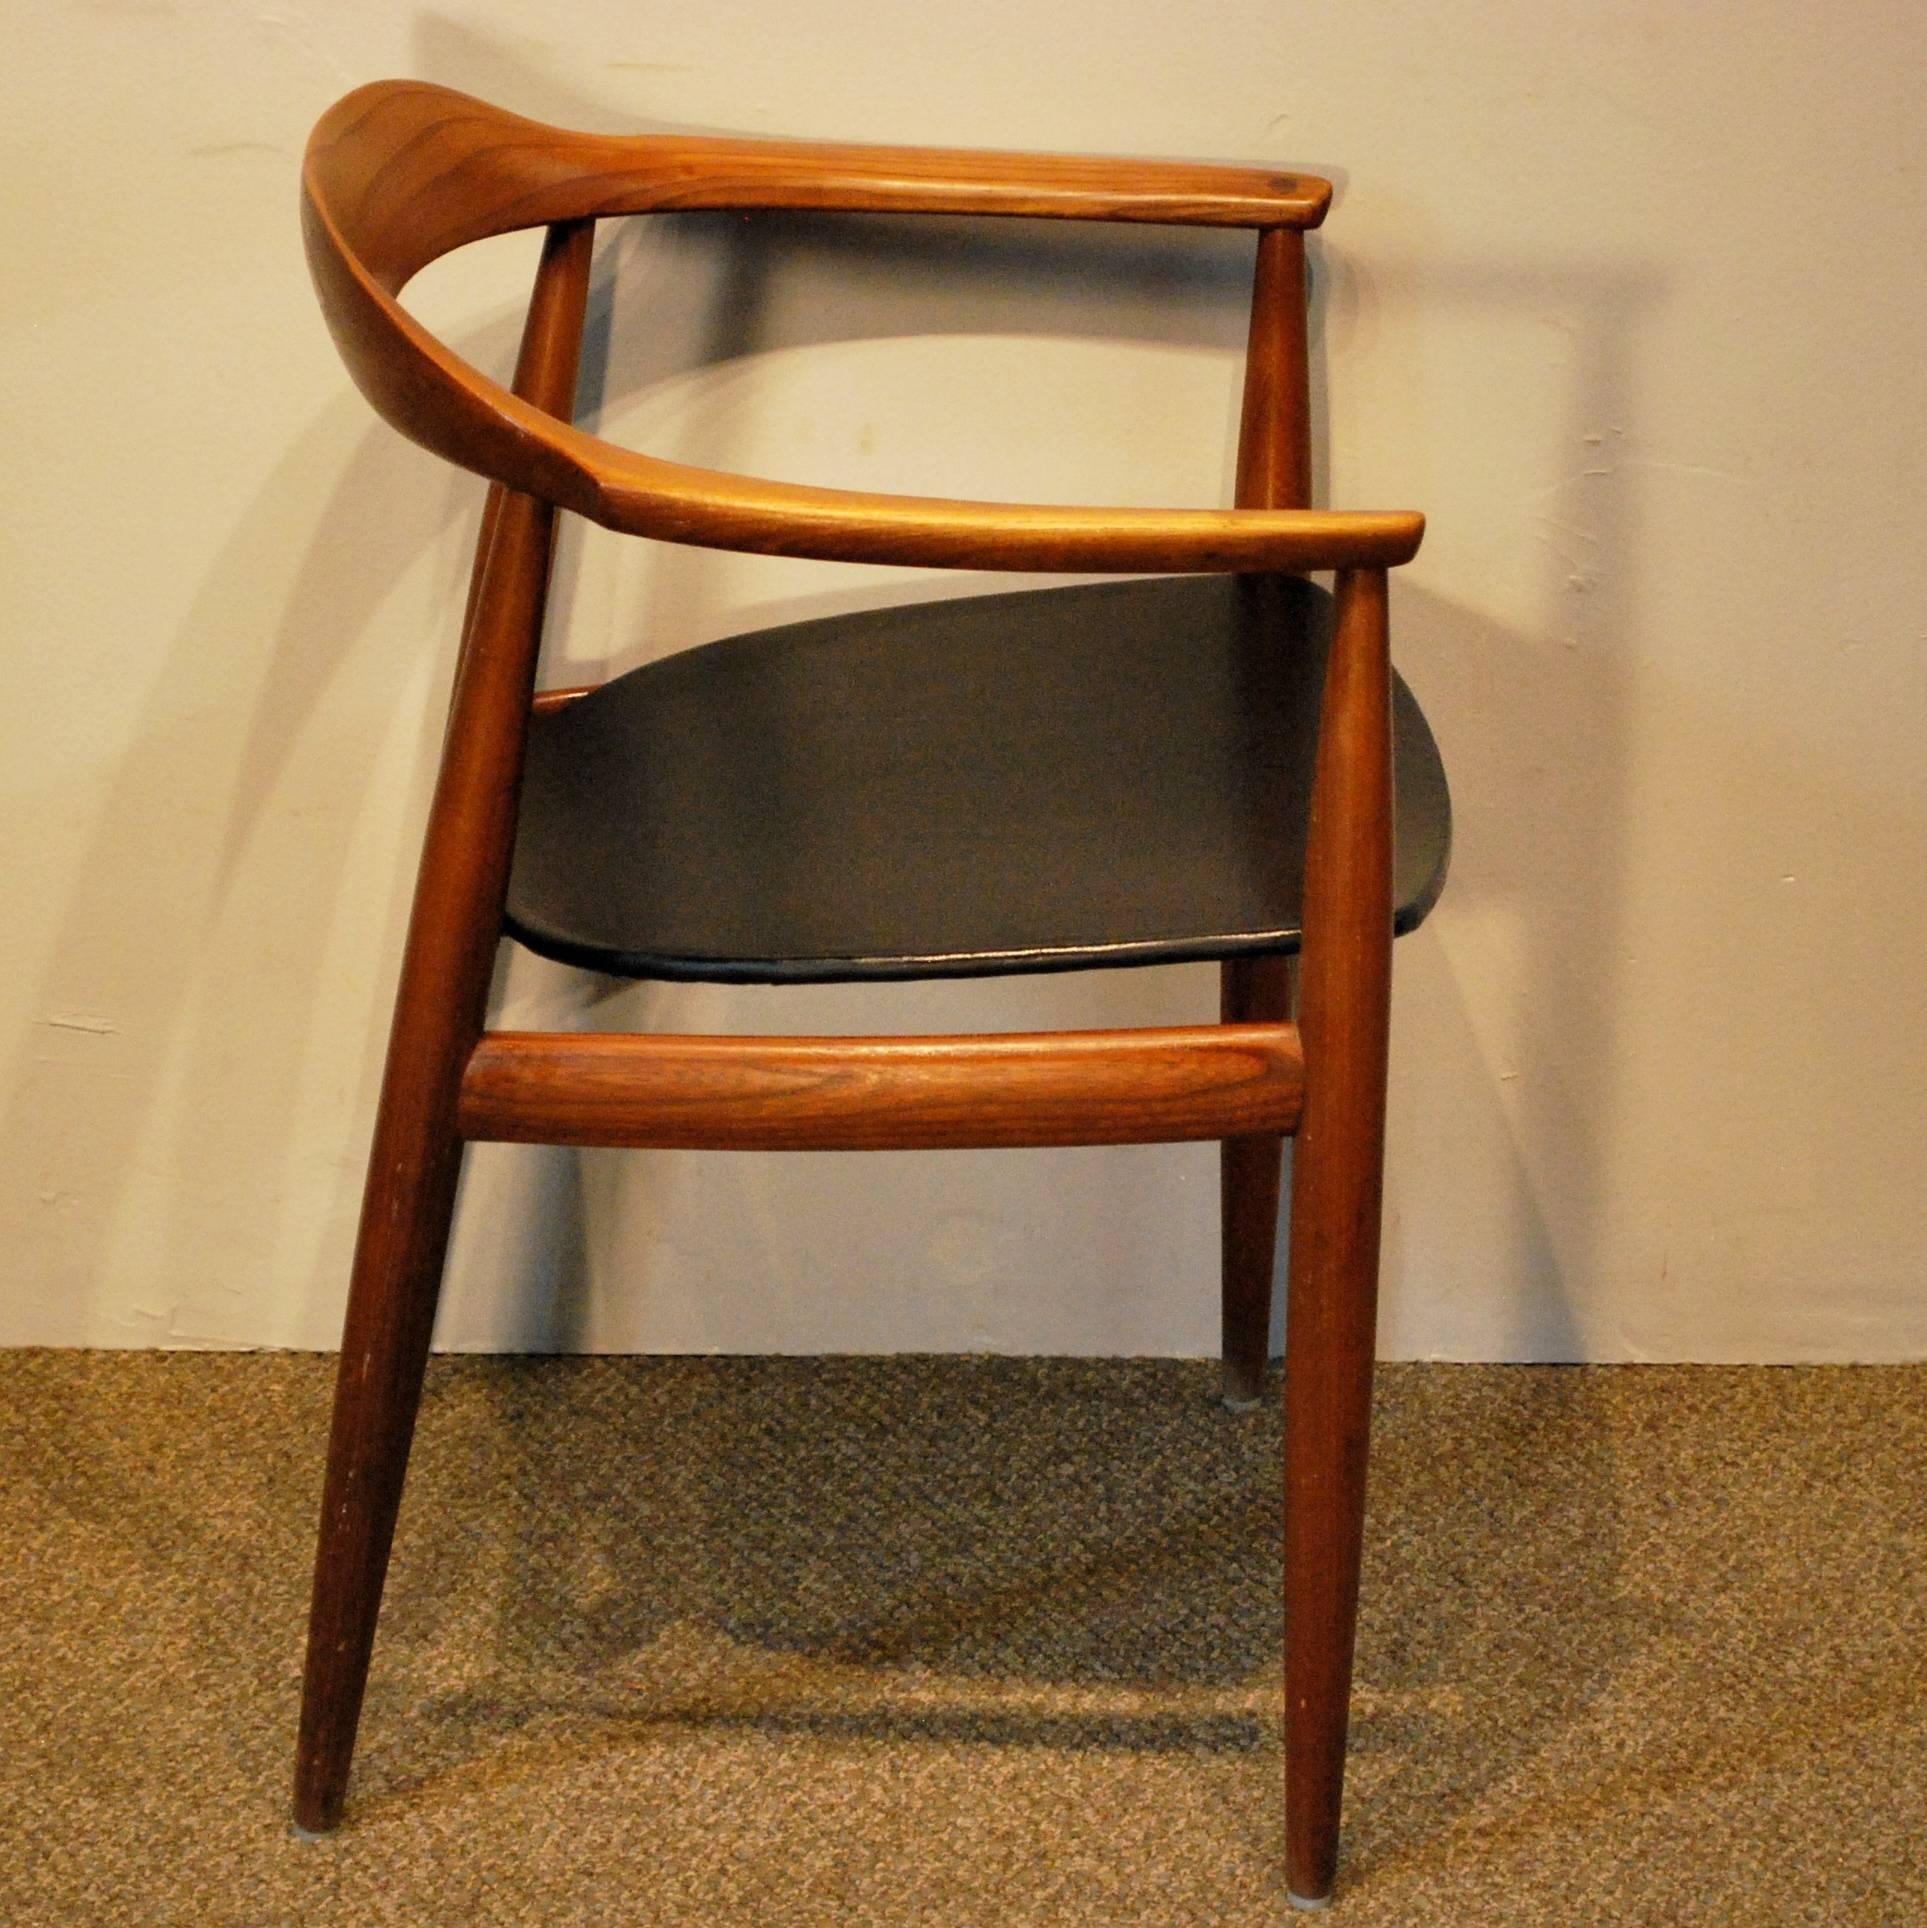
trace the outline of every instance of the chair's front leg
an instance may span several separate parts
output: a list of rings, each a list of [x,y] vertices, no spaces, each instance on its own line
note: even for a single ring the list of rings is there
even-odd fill
[[[1285,1506],[1287,1876],[1293,1903],[1316,1908],[1329,1899],[1335,1875],[1360,1568],[1375,1337],[1392,928],[1391,878],[1390,691],[1384,574],[1372,571],[1341,575],[1338,626],[1327,675],[1308,849],[1299,1019],[1305,1055],[1305,1100],[1293,1164],[1286,1349]]]
[[[1287,1865],[1290,1896],[1296,1905],[1320,1905],[1330,1894],[1336,1870],[1363,1531],[1374,1356],[1380,1150],[1367,1121],[1360,1129],[1301,1136],[1295,1149],[1286,1361],[1285,1510]]]

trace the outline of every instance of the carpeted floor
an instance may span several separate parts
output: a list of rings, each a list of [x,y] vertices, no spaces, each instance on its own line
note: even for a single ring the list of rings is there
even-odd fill
[[[872,1360],[438,1361],[433,1369],[344,1830],[319,1845],[288,1837],[285,1790],[331,1362],[303,1356],[0,1354],[0,1924],[622,1923],[1243,1924],[1283,1920],[1275,1408],[1233,1418],[1212,1402],[1213,1368],[1189,1363]],[[1383,1369],[1338,1923],[1927,1923],[1927,1369],[1403,1367]]]

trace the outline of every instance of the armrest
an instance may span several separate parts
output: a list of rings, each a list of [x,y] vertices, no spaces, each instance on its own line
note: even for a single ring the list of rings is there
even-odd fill
[[[1111,508],[999,503],[850,492],[793,485],[674,465],[595,443],[600,463],[582,512],[612,529],[724,549],[874,563],[1039,572],[1158,573],[1309,570],[1393,566],[1411,560],[1422,540],[1425,519],[1416,512],[1342,512],[1303,510]]]
[[[1253,228],[1311,228],[1324,219],[1332,188],[1322,179],[1269,170],[1188,163],[690,136],[601,136],[554,128],[443,87],[389,80],[360,88],[332,106],[315,126],[304,160],[305,192],[326,208],[354,255],[390,294],[439,254],[488,235],[575,219],[677,210],[800,209],[1028,216]]]
[[[361,89],[333,107],[316,128],[305,160],[303,210],[310,264],[331,330],[357,385],[391,425],[453,462],[622,532],[728,549],[907,565],[1094,572],[1288,570],[1398,564],[1415,553],[1424,525],[1417,514],[1345,514],[1274,510],[1092,509],[869,495],[755,480],[674,464],[622,449],[534,408],[454,355],[400,307],[395,295],[413,272],[452,248],[493,233],[653,208],[791,206],[907,209],[1305,227],[1323,216],[1327,185],[1253,171],[1193,166],[653,137],[618,139],[562,133],[439,88],[393,81]]]

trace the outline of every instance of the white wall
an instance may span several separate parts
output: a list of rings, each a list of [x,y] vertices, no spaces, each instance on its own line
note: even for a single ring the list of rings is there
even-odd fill
[[[1390,1356],[1795,1359],[1924,1355],[1923,727],[1921,19],[1899,0],[1834,17],[1756,0],[1534,6],[1463,0],[896,4],[336,5],[30,1],[9,12],[4,223],[8,698],[4,710],[0,1340],[69,1345],[333,1344],[391,986],[479,487],[398,441],[349,390],[314,312],[295,241],[294,168],[306,127],[340,91],[381,74],[422,74],[564,122],[1233,158],[1325,170],[1342,186],[1318,259],[1324,500],[1429,510],[1432,535],[1396,590],[1397,647],[1455,772],[1460,844],[1442,910],[1399,954],[1384,1346]],[[607,338],[603,427],[661,453],[862,487],[1144,502],[1226,499],[1247,244],[1218,237],[1030,232],[690,220],[604,233],[627,296]],[[440,1333],[449,1346],[1205,1353],[1216,1343],[1211,1149],[741,1159],[489,1150],[474,1159]],[[1209,970],[858,992],[608,988],[521,961],[506,995],[515,1019],[708,1028],[1005,1028],[1189,1020],[1215,1009]],[[577,531],[562,563],[567,681],[761,620],[924,591],[909,574],[648,550]],[[516,238],[434,271],[418,305],[483,365],[505,364],[530,253]]]

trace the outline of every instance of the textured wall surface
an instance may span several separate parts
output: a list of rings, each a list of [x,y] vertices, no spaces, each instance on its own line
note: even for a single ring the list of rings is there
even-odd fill
[[[428,76],[559,122],[1244,159],[1329,172],[1341,191],[1316,259],[1320,499],[1430,512],[1431,537],[1395,593],[1395,646],[1455,773],[1461,838],[1444,906],[1399,955],[1384,1341],[1392,1356],[1823,1360],[1927,1355],[1922,1094],[1927,1089],[1922,492],[1920,13],[1893,0],[1857,10],[1853,34],[1766,1],[1493,4],[893,5],[336,5],[39,3],[13,9],[5,74],[4,536],[9,589],[0,956],[0,1342],[176,1346],[334,1343],[389,999],[480,488],[396,439],[349,389],[315,314],[295,239],[294,170],[307,125],[348,86],[389,73]],[[603,232],[592,408],[605,433],[681,458],[856,487],[1147,503],[1227,500],[1249,244],[1234,237],[694,217]],[[742,1159],[490,1149],[473,1160],[440,1331],[451,1347],[1203,1353],[1215,1345],[1215,1158],[1209,1148]],[[520,959],[503,988],[514,1021],[713,1029],[1014,1028],[1189,1020],[1216,1010],[1208,970],[798,994],[608,986]],[[983,582],[646,548],[573,529],[561,560],[554,678],[579,681],[739,626]],[[532,246],[516,236],[431,270],[410,300],[482,366],[507,367]]]

